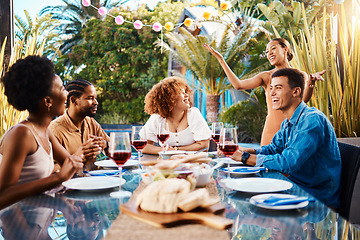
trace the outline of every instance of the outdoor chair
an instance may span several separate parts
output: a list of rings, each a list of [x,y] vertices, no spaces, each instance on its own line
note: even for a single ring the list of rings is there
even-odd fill
[[[217,151],[217,145],[215,141],[211,138],[209,143],[209,147],[208,152]]]
[[[360,224],[360,203],[359,205],[360,198],[360,176],[359,172],[360,162],[360,147],[339,142],[338,144],[340,151],[342,164],[341,177],[341,187],[340,204],[340,208],[338,211],[341,216],[346,219],[353,223]]]

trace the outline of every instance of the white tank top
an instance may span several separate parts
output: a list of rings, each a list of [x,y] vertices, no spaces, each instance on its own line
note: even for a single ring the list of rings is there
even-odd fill
[[[50,142],[50,153],[49,155],[42,146],[34,133],[31,128],[23,124],[22,125],[28,127],[32,133],[38,145],[37,150],[32,154],[26,156],[21,172],[19,179],[17,184],[21,184],[47,177],[51,175],[54,167],[52,146]],[[2,154],[0,154],[0,164],[2,160]],[[0,141],[0,145],[4,137],[6,133]],[[7,132],[11,131],[11,127]]]

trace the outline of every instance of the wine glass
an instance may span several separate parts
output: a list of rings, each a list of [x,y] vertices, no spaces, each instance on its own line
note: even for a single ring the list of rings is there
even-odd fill
[[[158,127],[157,138],[162,144],[163,150],[164,153],[165,151],[165,142],[168,140],[170,136],[169,131],[169,127],[167,121],[166,123],[166,119],[162,120],[164,121],[161,121]]]
[[[140,169],[140,158],[142,149],[146,146],[147,143],[145,131],[145,127],[143,130],[142,135],[140,135],[140,130],[144,127],[142,126],[132,126],[131,142],[132,146],[136,149],[138,154],[139,167]]]
[[[122,181],[122,167],[127,161],[131,156],[131,147],[129,133],[127,132],[111,132],[110,134],[109,151],[109,157],[115,162],[118,167],[119,171],[119,176]],[[110,193],[110,196],[113,197],[119,198],[123,198],[131,196],[131,192],[121,190],[121,185],[120,183],[119,190],[119,191]]]
[[[224,127],[222,122],[213,122],[212,125],[212,129],[211,127],[212,133],[212,138],[216,143],[217,145],[219,142],[220,137],[221,129]]]
[[[218,145],[219,149],[228,159],[228,179],[230,176],[230,157],[236,152],[238,148],[237,133],[236,128],[222,128],[220,135],[219,143]]]

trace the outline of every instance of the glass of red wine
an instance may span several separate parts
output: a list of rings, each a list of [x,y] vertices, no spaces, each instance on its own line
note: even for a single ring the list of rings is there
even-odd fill
[[[157,138],[162,144],[163,150],[164,153],[165,151],[165,142],[168,140],[170,136],[169,131],[169,127],[167,121],[166,123],[166,119],[162,120],[164,121],[161,121],[158,127]]]
[[[116,164],[118,166],[120,179],[122,178],[122,167],[127,161],[131,156],[131,147],[129,133],[127,132],[111,132],[110,134],[109,151],[109,156]],[[131,196],[131,192],[125,191],[121,189],[121,185],[120,183],[119,190],[120,191],[114,192],[113,192],[109,195],[112,197],[119,198],[123,198]]]
[[[212,129],[211,127],[212,133],[212,138],[216,143],[217,145],[219,142],[221,129],[224,127],[222,122],[213,122],[212,125]]]
[[[220,137],[218,147],[221,152],[228,158],[228,179],[230,176],[230,157],[237,151],[238,147],[237,133],[236,128],[222,128],[220,135]]]
[[[141,153],[142,149],[146,146],[147,142],[146,138],[145,129],[142,130],[143,126],[134,126],[132,127],[131,142],[133,147],[137,150],[138,154],[139,167],[140,169],[140,161]],[[142,136],[140,133],[141,129],[142,131]]]

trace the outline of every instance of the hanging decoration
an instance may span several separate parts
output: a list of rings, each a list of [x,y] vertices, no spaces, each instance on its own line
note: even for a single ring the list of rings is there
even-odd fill
[[[178,23],[174,25],[172,22],[166,22],[164,26],[163,26],[158,22],[155,23],[151,25],[143,24],[142,21],[138,20],[132,22],[124,19],[124,17],[120,15],[116,17],[108,13],[108,10],[104,7],[102,7],[98,8],[91,4],[91,0],[82,0],[82,5],[86,7],[90,6],[98,11],[98,13],[102,16],[106,15],[111,17],[114,18],[115,22],[117,25],[121,25],[125,23],[125,22],[128,23],[133,24],[134,28],[138,30],[142,29],[144,26],[147,27],[152,27],[152,29],[156,32],[161,32],[161,40],[163,40],[163,28],[167,31],[172,31],[175,27],[175,29],[182,25],[183,24],[187,27],[191,27],[194,23],[196,27],[201,28],[202,26],[202,19],[196,19],[194,20],[190,18],[186,18],[183,23]],[[224,11],[228,10],[229,6],[230,5],[226,2],[222,2],[220,5],[220,11]],[[205,11],[203,14],[203,20],[210,20],[211,16],[211,13]],[[161,47],[161,53],[163,50],[162,45]],[[342,0],[337,0],[340,1]]]
[[[194,23],[198,27],[202,27],[201,20],[202,19],[196,19],[194,20],[190,18],[186,18],[184,22],[182,23],[178,23],[174,25],[172,22],[166,22],[164,26],[163,26],[158,22],[155,23],[151,25],[144,24],[139,20],[137,20],[133,22],[126,20],[120,15],[115,17],[108,13],[108,10],[104,7],[102,7],[98,8],[91,4],[91,0],[82,0],[82,5],[86,7],[90,6],[97,10],[99,14],[103,16],[107,15],[115,19],[115,23],[118,25],[122,25],[126,22],[132,24],[133,24],[134,28],[139,30],[143,27],[152,27],[152,29],[156,32],[161,32],[162,35],[163,33],[163,28],[167,31],[171,31],[175,28],[179,27],[183,24],[187,27],[191,27]],[[225,11],[229,9],[229,4],[226,2],[222,2],[220,5],[220,10]],[[204,12],[203,15],[203,19],[206,20],[210,20],[210,19],[212,15],[208,12]],[[195,4],[191,4],[190,6],[194,5]],[[336,1],[340,1],[342,0],[338,0]]]

